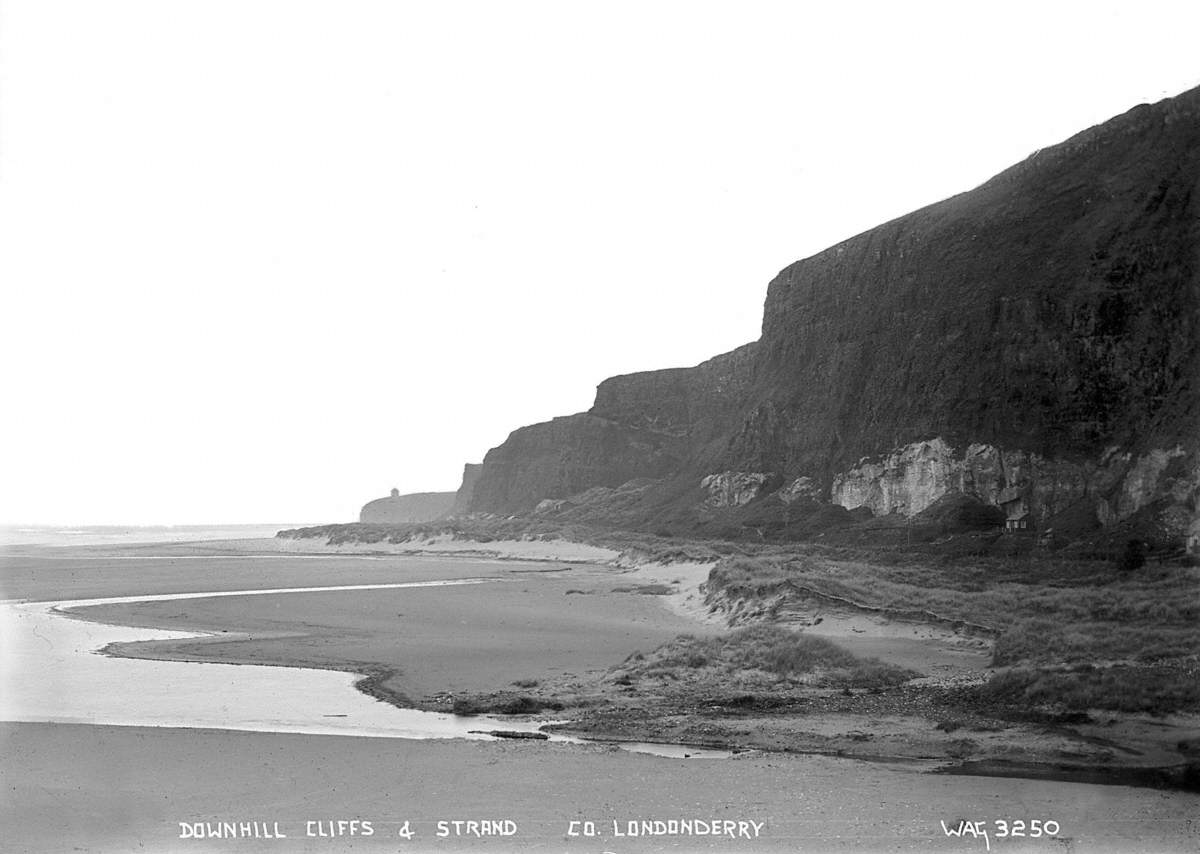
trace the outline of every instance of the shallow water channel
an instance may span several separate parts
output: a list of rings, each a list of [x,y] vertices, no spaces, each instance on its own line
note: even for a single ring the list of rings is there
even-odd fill
[[[469,717],[397,708],[355,690],[359,674],[307,668],[146,660],[105,655],[100,651],[109,644],[208,637],[213,633],[172,631],[102,624],[65,611],[87,606],[214,597],[422,587],[489,583],[494,579],[457,579],[437,581],[133,596],[50,602],[0,601],[0,720],[18,722],[51,722],[212,729],[418,739],[457,738],[493,740],[485,731],[536,732],[542,723],[517,718],[477,716]],[[729,752],[678,745],[624,743],[621,749],[677,758],[725,758]],[[550,733],[550,742],[584,743],[581,739]]]

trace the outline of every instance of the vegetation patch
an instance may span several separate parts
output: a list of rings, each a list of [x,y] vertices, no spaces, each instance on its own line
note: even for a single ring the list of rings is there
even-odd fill
[[[325,525],[278,531],[277,538],[294,540],[315,539],[332,546],[351,544],[411,544],[415,547],[420,543],[438,537],[486,544],[497,541],[538,541],[563,540],[611,549],[636,562],[678,563],[683,562],[714,563],[725,556],[747,554],[747,546],[722,541],[688,542],[644,532],[613,530],[585,524],[528,517],[480,517],[393,525],[358,523]]]
[[[492,694],[460,697],[454,700],[451,710],[454,715],[465,716],[497,714],[538,714],[544,710],[557,711],[563,709],[563,704],[553,700],[506,692]]]
[[[1145,615],[1073,621],[1040,617],[1021,620],[1009,628],[997,639],[993,652],[993,662],[997,667],[1021,664],[1092,663],[1104,661],[1127,661],[1151,663],[1169,659],[1181,659],[1200,651],[1200,621],[1188,614],[1197,610],[1197,603],[1186,601],[1145,603]]]
[[[663,584],[647,584],[643,585],[628,585],[612,588],[611,593],[632,593],[646,595],[669,595],[677,591],[670,586]]]
[[[734,677],[743,682],[756,682],[767,685],[785,682],[816,687],[884,688],[901,684],[921,674],[874,659],[859,658],[828,640],[791,631],[772,625],[753,625],[721,636],[702,638],[684,634],[647,655],[636,658],[632,656],[615,672],[614,680],[619,684],[629,684],[639,679],[722,681]]]
[[[924,611],[1004,629],[1024,619],[1042,617],[1079,624],[1090,620],[1117,623],[1184,623],[1200,621],[1200,568],[1178,565],[1154,565],[1133,573],[1120,572],[1109,562],[1048,559],[1036,561],[969,560],[947,565],[925,563],[895,566],[851,560],[823,559],[816,555],[762,555],[754,557],[734,557],[723,560],[710,572],[709,591],[723,591],[743,597],[762,597],[802,587],[872,607],[900,611]]]
[[[1073,560],[1050,556],[1019,560],[979,558],[942,562],[912,562],[902,554],[890,563],[837,559],[812,551],[797,554],[795,550],[726,557],[711,572],[707,583],[710,602],[770,604],[775,612],[817,610],[840,605],[873,610],[881,616],[992,630],[994,666],[1017,668],[1012,673],[998,676],[963,700],[985,710],[996,704],[1007,708],[1006,717],[1031,707],[1073,712],[1090,708],[1137,712],[1166,712],[1197,708],[1196,656],[1200,648],[1200,569],[1186,564],[1147,562],[1135,569],[1121,568],[1111,561]],[[855,678],[871,681],[860,671]]]
[[[967,691],[968,698],[994,709],[1041,707],[1075,711],[1097,709],[1136,713],[1163,714],[1200,711],[1200,669],[1170,666],[1150,667],[1099,667],[1084,666],[1064,670],[1032,669],[1015,669],[998,674],[982,685]]]

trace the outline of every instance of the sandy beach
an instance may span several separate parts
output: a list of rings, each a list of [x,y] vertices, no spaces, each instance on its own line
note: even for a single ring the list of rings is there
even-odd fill
[[[984,840],[947,837],[940,822],[987,821],[993,851],[1193,851],[1195,797],[1176,793],[1033,781],[924,776],[873,764],[824,758],[765,755],[697,764],[590,747],[508,743],[439,742],[66,725],[14,724],[1,726],[7,756],[3,822],[10,850],[116,852],[333,851],[824,851],[987,850]],[[692,835],[615,837],[612,823],[678,818],[762,823],[756,838]],[[181,839],[179,822],[275,822],[288,839]],[[481,820],[512,820],[518,829],[512,837],[437,836],[438,821]],[[1056,839],[996,840],[993,820],[1055,820],[1061,829]],[[305,837],[308,821],[370,820],[376,833],[370,837]],[[572,821],[594,821],[597,837],[568,837]],[[397,836],[405,821],[411,821],[412,841]]]
[[[634,754],[603,745],[354,737],[183,728],[26,722],[3,724],[3,823],[14,851],[157,851],[446,851],[969,850],[1178,851],[1194,849],[1197,794],[1147,788],[933,774],[919,750],[895,763],[755,750],[727,760],[684,760]],[[5,596],[32,601],[480,578],[487,583],[463,586],[237,595],[102,605],[79,609],[76,616],[123,625],[223,633],[226,637],[141,642],[109,651],[151,659],[287,665],[385,674],[387,689],[417,705],[445,703],[450,696],[594,679],[636,650],[650,650],[682,632],[703,636],[723,629],[697,598],[704,565],[648,566],[633,570],[601,563],[403,555],[287,554],[268,543],[240,542],[10,551],[3,562]],[[206,822],[259,828],[278,825],[285,838],[180,838]],[[810,738],[856,740],[843,714],[810,715]],[[923,641],[862,630],[860,643],[910,659]],[[1000,822],[1056,822],[1055,838],[996,838]],[[438,836],[439,821],[496,821],[501,836]],[[879,714],[873,724],[896,735],[895,744],[924,744],[912,723]],[[740,725],[759,727],[766,742],[803,744],[777,722],[744,718]],[[733,836],[677,832],[682,820],[733,830]],[[989,839],[947,835],[966,821],[990,832]],[[371,837],[343,835],[350,821],[373,823]],[[662,737],[686,741],[687,721]],[[631,835],[628,823],[646,820],[646,836]],[[966,670],[979,664],[968,656],[957,663]],[[414,839],[397,835],[408,820]],[[116,688],[136,697],[137,683]]]
[[[484,590],[457,587],[287,594],[97,606],[74,611],[93,620],[139,626],[232,633],[237,637],[136,644],[114,651],[140,657],[345,669],[358,661],[365,672],[389,671],[384,688],[415,701],[436,693],[497,691],[521,680],[537,680],[603,671],[638,650],[650,650],[684,632],[715,630],[664,610],[654,596],[610,592],[629,583],[627,574],[611,568],[582,565],[552,569],[519,563],[431,562],[423,558],[401,558],[391,562],[410,581],[474,576],[493,580]]]

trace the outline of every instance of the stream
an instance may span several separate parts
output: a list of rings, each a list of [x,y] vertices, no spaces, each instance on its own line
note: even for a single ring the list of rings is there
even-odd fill
[[[211,637],[215,633],[174,631],[103,624],[66,611],[89,606],[216,597],[484,584],[495,579],[471,578],[450,580],[149,595],[43,602],[0,601],[0,720],[16,722],[46,722],[211,729],[413,739],[495,739],[488,731],[535,732],[545,723],[518,718],[456,715],[399,708],[372,698],[354,689],[361,674],[308,668],[134,659],[101,653],[109,644]],[[728,758],[729,752],[682,745],[616,743],[623,750],[676,758]],[[548,732],[548,742],[589,743],[582,739]]]

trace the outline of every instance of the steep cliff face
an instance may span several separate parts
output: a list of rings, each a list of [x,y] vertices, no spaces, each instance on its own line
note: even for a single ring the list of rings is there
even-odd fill
[[[1163,499],[1182,517],[1195,512],[1195,472],[1200,433],[1200,88],[1155,105],[1141,107],[1034,155],[976,189],[902,217],[785,268],[768,286],[761,339],[695,367],[620,376],[601,383],[591,412],[519,430],[487,457],[470,505],[473,510],[516,512],[596,486],[614,487],[636,477],[660,478],[661,486],[644,491],[647,514],[682,500],[712,507],[728,499],[722,484],[751,473],[786,491],[799,481],[804,495],[883,513],[915,514],[950,491],[1047,518],[1082,500],[1104,525],[1126,518]]]
[[[469,512],[474,495],[475,486],[482,471],[482,464],[466,463],[464,467],[461,484],[456,493],[451,511],[452,515],[462,515]]]
[[[623,426],[655,434],[684,447],[689,460],[698,463],[717,460],[722,456],[728,433],[742,417],[746,399],[754,391],[754,376],[757,364],[758,344],[752,343],[705,361],[696,367],[644,372],[610,378],[600,384],[590,415],[610,420]]]
[[[502,445],[487,452],[469,502],[470,511],[511,512],[532,510],[541,500],[566,497],[593,487],[615,487],[637,477],[658,477],[677,470],[683,461],[675,452],[681,445],[671,437],[651,430],[627,426],[592,414],[583,413],[517,429]]]
[[[1109,446],[1165,445],[1179,437],[1186,416],[1194,426],[1200,224],[1200,94],[1200,89],[1153,107],[1144,106],[1026,160],[977,189],[895,220],[785,269],[767,288],[758,382],[750,413],[730,450],[753,468],[795,468],[831,475],[863,456],[940,435],[955,443],[978,442],[1050,456],[1096,456]]]

